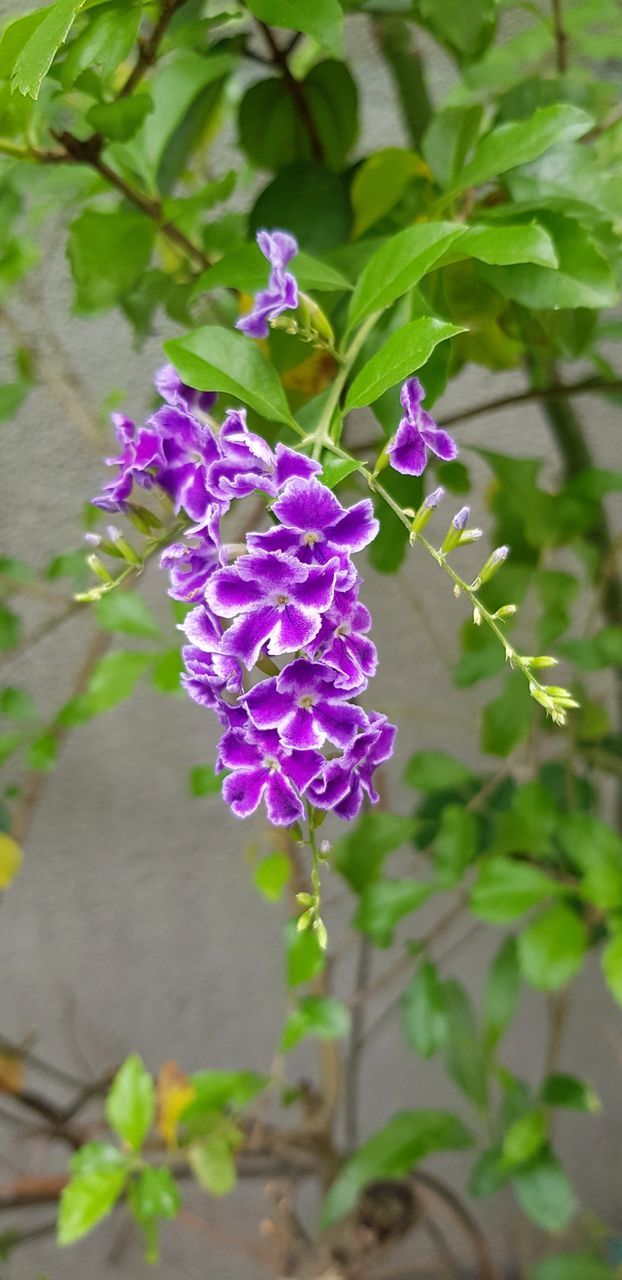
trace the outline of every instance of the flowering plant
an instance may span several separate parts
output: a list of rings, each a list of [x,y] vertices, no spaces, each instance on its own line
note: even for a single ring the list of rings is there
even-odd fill
[[[213,1198],[233,1192],[238,1177],[278,1178],[262,1247],[251,1245],[253,1270],[301,1280],[463,1274],[499,1280],[513,1249],[453,1184],[423,1163],[439,1152],[467,1152],[469,1197],[515,1196],[508,1223],[520,1235],[523,1214],[538,1230],[526,1249],[527,1280],[601,1280],[614,1275],[619,1243],[604,1200],[598,1228],[577,1214],[574,1186],[557,1153],[556,1117],[565,1110],[597,1111],[597,1093],[559,1057],[572,980],[596,954],[611,998],[622,1003],[622,841],[609,817],[607,783],[619,776],[619,729],[611,691],[589,677],[621,659],[622,592],[607,500],[622,484],[597,437],[594,460],[574,399],[592,393],[615,405],[621,388],[607,344],[618,324],[601,313],[618,302],[621,133],[612,84],[595,82],[593,63],[614,33],[615,1],[568,0],[528,14],[518,35],[504,26],[505,6],[474,0],[466,24],[454,6],[396,0],[250,0],[217,5],[208,0],[60,0],[9,21],[0,35],[0,212],[6,230],[0,318],[15,344],[16,378],[0,387],[0,410],[24,414],[42,382],[99,451],[104,436],[56,332],[33,340],[22,316],[39,305],[37,252],[51,253],[45,218],[67,223],[67,256],[80,316],[118,309],[140,345],[155,333],[165,341],[139,421],[109,402],[117,448],[84,517],[86,546],[38,571],[19,555],[2,560],[0,623],[19,682],[21,649],[72,621],[96,628],[70,698],[42,717],[27,687],[7,683],[0,704],[11,725],[0,741],[12,774],[0,847],[0,886],[9,888],[31,843],[33,814],[68,735],[128,699],[145,673],[162,693],[188,695],[204,732],[219,734],[209,762],[190,771],[191,791],[243,833],[269,831],[252,850],[255,885],[267,900],[285,899],[288,1009],[270,1054],[229,1070],[183,1070],[184,1045],[162,1044],[156,1078],[136,1053],[95,1082],[59,1077],[75,1094],[62,1104],[32,1089],[24,1071],[56,1072],[21,1036],[0,1039],[0,1083],[14,1109],[36,1111],[48,1137],[73,1149],[70,1166],[0,1192],[0,1211],[59,1199],[58,1243],[71,1246],[124,1205],[143,1233],[149,1259],[159,1257],[159,1226],[169,1218],[193,1225],[181,1194],[187,1177]],[[459,758],[438,731],[439,681],[427,717],[418,687],[416,747],[401,776],[417,797],[396,813],[392,796],[424,625],[441,647],[429,599],[465,609],[454,685],[498,680]],[[457,1109],[411,1083],[402,1110],[385,1096],[377,1124],[361,1105],[361,1053],[395,1003],[367,1022],[364,1010],[403,976],[397,1020],[420,1065],[435,1055],[462,1098]],[[344,24],[367,23],[397,99],[405,145],[357,150],[357,83],[341,56]],[[474,928],[504,929],[476,1001],[439,941],[468,915]],[[461,424],[513,407],[543,414],[548,470],[496,430],[464,439]],[[542,993],[547,1019],[544,1073],[504,1043],[525,988]],[[472,366],[483,379],[522,369],[520,389],[447,414],[437,403]],[[207,169],[213,133],[236,117],[239,153],[256,172],[251,198],[242,172]],[[450,97],[433,107],[417,42],[421,34],[456,67]],[[371,618],[378,574],[401,573],[405,615]],[[142,590],[151,561],[162,570],[151,601],[169,595],[175,630],[165,639]],[[400,706],[389,706],[381,680],[396,633],[400,638]],[[346,939],[330,897],[341,880],[356,902]],[[0,1237],[6,1255],[48,1233],[37,1221]],[[183,703],[165,724],[171,762],[181,752]],[[322,1050],[311,1084],[296,1064],[314,1038]],[[298,1195],[307,1178],[321,1194],[315,1219]],[[355,988],[347,990],[341,960],[356,942]],[[29,631],[28,602],[52,606],[52,616]],[[372,972],[373,952],[392,946],[395,960]],[[414,594],[421,630],[406,621],[407,593]],[[554,648],[569,672],[549,683]],[[563,369],[578,357],[591,371],[578,379]],[[230,942],[252,960],[241,929]],[[28,880],[29,856],[8,902]],[[172,1228],[164,1243],[178,1269]],[[427,1230],[435,1256],[419,1256]],[[214,874],[209,893],[226,909]]]

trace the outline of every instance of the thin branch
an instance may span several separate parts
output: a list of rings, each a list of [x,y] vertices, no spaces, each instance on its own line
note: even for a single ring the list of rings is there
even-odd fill
[[[359,1141],[360,1059],[364,1039],[365,1023],[364,1001],[360,1000],[354,1006],[352,1016],[350,1033],[344,1071],[343,1093],[344,1101],[344,1131],[346,1151],[355,1151]],[[362,935],[360,940],[355,975],[354,996],[363,991],[369,983],[372,956],[371,941],[366,935]]]
[[[433,1175],[418,1170],[411,1175],[415,1183],[427,1188],[443,1201],[460,1225],[470,1242],[478,1264],[480,1280],[502,1280],[501,1274],[492,1257],[485,1237],[481,1228],[464,1203],[449,1186]]]
[[[49,773],[43,770],[31,770],[27,776],[18,798],[12,815],[11,834],[19,844],[23,844],[28,835],[34,814],[49,780]],[[98,664],[112,643],[112,635],[105,633],[97,633],[91,640],[85,657],[78,672],[71,696],[76,697],[86,692],[92,675]],[[49,730],[52,734],[60,748],[71,731],[70,726],[54,723]]]
[[[549,385],[541,388],[531,388],[526,391],[497,398],[439,418],[439,424],[444,427],[452,426],[485,414],[512,407],[518,404],[537,401],[553,401],[575,396],[600,392],[622,392],[622,379],[608,380],[596,377],[590,377],[574,383]]]
[[[68,418],[90,445],[101,451],[101,441],[96,421],[86,408],[71,379],[59,371],[58,364],[47,356],[33,341],[31,335],[24,330],[16,318],[3,306],[0,310],[0,321],[6,328],[17,345],[25,349],[32,358],[39,376],[66,412]]]
[[[556,50],[556,66],[559,74],[563,75],[567,69],[568,65],[568,36],[564,28],[563,13],[563,0],[551,0],[552,19]]]
[[[304,87],[300,81],[295,78],[290,69],[288,62],[288,55],[294,45],[291,41],[289,46],[284,49],[280,48],[270,27],[258,19],[257,24],[263,36],[269,51],[273,65],[281,71],[284,85],[291,98],[303,126],[306,131],[314,160],[321,162],[324,157],[323,145],[305,95]]]
[[[146,73],[155,64],[161,43],[176,12],[183,7],[187,0],[163,0],[162,8],[158,19],[153,28],[149,37],[145,40],[139,41],[138,56],[136,63],[118,94],[118,98],[123,98],[129,96],[141,81]]]

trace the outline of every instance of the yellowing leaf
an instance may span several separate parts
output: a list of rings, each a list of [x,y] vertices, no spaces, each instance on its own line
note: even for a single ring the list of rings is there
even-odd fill
[[[18,1055],[0,1051],[0,1092],[11,1094],[19,1093],[23,1089],[24,1079],[24,1065],[22,1060]]]
[[[7,889],[19,872],[22,862],[22,850],[16,841],[10,836],[5,833],[0,832],[0,889]]]
[[[157,1078],[157,1128],[169,1148],[174,1148],[177,1144],[177,1132],[180,1117],[196,1096],[196,1089],[174,1061],[167,1061],[162,1066]]]
[[[282,376],[283,386],[288,390],[294,391],[310,397],[320,394],[333,380],[336,368],[336,363],[334,359],[329,353],[318,350],[302,362],[284,372]]]

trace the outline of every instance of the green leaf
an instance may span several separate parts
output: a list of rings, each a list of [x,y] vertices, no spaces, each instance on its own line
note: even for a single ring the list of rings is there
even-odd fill
[[[129,1168],[128,1158],[116,1147],[109,1143],[94,1141],[86,1144],[78,1149],[71,1158],[69,1163],[72,1174],[78,1176],[87,1176],[91,1174]]]
[[[488,971],[484,997],[484,1030],[485,1042],[488,1048],[494,1048],[499,1042],[515,1013],[518,1001],[520,986],[520,977],[516,941],[513,937],[507,937],[501,945]]]
[[[509,1127],[504,1137],[502,1149],[503,1157],[506,1166],[514,1166],[523,1164],[533,1159],[546,1143],[548,1130],[546,1115],[542,1109],[529,1111],[517,1118]]]
[[[114,141],[125,141],[134,135],[153,108],[152,100],[146,93],[119,99],[110,103],[99,103],[90,108],[86,115],[86,119],[95,131]]]
[[[512,1184],[517,1200],[524,1211],[531,1219],[545,1230],[554,1232],[562,1230],[572,1218],[576,1207],[574,1193],[567,1177],[560,1163],[551,1151],[547,1151],[534,1162],[514,1175]]]
[[[58,1220],[57,1241],[59,1245],[68,1245],[78,1240],[88,1233],[95,1225],[113,1209],[123,1190],[128,1176],[126,1170],[114,1168],[77,1176],[62,1190]]]
[[[604,255],[584,228],[573,219],[550,213],[542,213],[541,218],[552,237],[558,261],[557,270],[533,265],[500,267],[482,266],[479,271],[502,296],[536,310],[583,307],[592,309],[612,305],[618,300],[619,290],[613,272]]]
[[[198,797],[220,793],[222,786],[222,776],[216,774],[213,765],[197,765],[190,769],[188,777],[188,785],[191,796]]]
[[[540,108],[528,119],[514,121],[499,126],[479,141],[472,158],[460,171],[459,181],[451,191],[457,193],[473,186],[478,186],[497,177],[507,171],[535,159],[552,146],[581,137],[593,126],[594,120],[580,109],[569,104],[561,104]]]
[[[446,259],[452,261],[465,256],[472,256],[485,263],[496,265],[511,265],[523,263],[532,263],[549,268],[557,268],[558,261],[554,242],[545,229],[536,222],[522,224],[495,226],[484,224],[467,227],[465,234],[456,247],[455,256],[450,248]]]
[[[401,1001],[401,1020],[406,1039],[421,1057],[428,1058],[434,1054],[443,1042],[446,1031],[446,1005],[443,988],[436,966],[429,961],[421,964],[405,991]]]
[[[514,920],[545,899],[560,892],[560,885],[538,868],[528,863],[499,855],[486,860],[482,864],[470,895],[470,907],[476,915],[490,923],[501,924]]]
[[[478,842],[478,826],[476,816],[462,805],[455,804],[444,807],[434,846],[434,871],[438,883],[444,887],[450,887],[458,883],[464,872],[476,855]]]
[[[464,165],[467,156],[474,145],[483,115],[483,108],[480,103],[472,105],[446,108],[435,112],[423,138],[422,147],[423,154],[433,174],[443,188],[449,187],[457,177]]]
[[[415,224],[389,238],[374,253],[364,268],[357,282],[350,303],[348,318],[348,330],[355,328],[369,315],[388,307],[416,284],[445,253],[451,244],[464,234],[464,227],[450,222],[431,222]]]
[[[195,1098],[183,1112],[184,1123],[191,1124],[207,1113],[219,1110],[227,1106],[239,1111],[263,1090],[268,1082],[266,1078],[250,1070],[233,1072],[229,1071],[212,1070],[194,1073],[191,1077],[191,1082],[195,1090]]]
[[[36,716],[36,705],[30,693],[16,687],[8,686],[0,691],[0,713],[12,719],[19,721],[29,720]]]
[[[192,49],[177,49],[150,79],[150,91],[154,107],[147,117],[139,134],[135,134],[130,145],[132,158],[139,152],[139,160],[152,181],[160,177],[168,145],[187,117],[192,105],[207,88],[223,79],[237,66],[237,59],[227,53],[215,53],[205,56]]]
[[[72,41],[60,68],[60,78],[64,89],[71,89],[84,71],[105,80],[113,74],[129,55],[137,38],[141,19],[141,5],[134,0],[122,3],[116,2],[97,5],[95,12],[91,12],[79,36]],[[118,101],[128,104],[137,100],[129,97]]]
[[[54,768],[58,757],[59,747],[58,735],[53,730],[48,730],[36,738],[29,748],[27,755],[28,767],[37,770],[46,771]]]
[[[427,90],[424,59],[411,39],[411,24],[398,17],[387,17],[376,22],[376,36],[382,53],[392,76],[404,126],[413,147],[420,149],[422,136],[428,124],[432,109]]]
[[[487,1065],[482,1037],[479,1032],[472,1004],[465,990],[458,981],[450,980],[444,984],[446,1012],[445,1057],[448,1073],[462,1091],[478,1108],[485,1109],[488,1101]]]
[[[192,1144],[188,1151],[188,1160],[200,1186],[210,1194],[217,1197],[225,1196],[234,1190],[237,1178],[235,1161],[230,1142],[225,1135],[215,1134]]]
[[[390,852],[397,849],[412,838],[416,828],[415,819],[376,810],[363,815],[349,833],[333,845],[331,852],[331,863],[348,882],[355,891],[360,892],[368,882],[377,878],[385,857]]]
[[[324,163],[331,169],[338,171],[343,168],[347,157],[356,139],[358,131],[358,96],[356,83],[345,63],[332,59],[315,64],[303,82],[303,90],[321,145]],[[292,159],[300,158],[300,154]]]
[[[184,668],[181,652],[177,645],[171,648],[163,650],[155,659],[151,675],[153,687],[163,694],[169,694],[183,696],[183,689],[180,683]]]
[[[604,948],[601,957],[601,963],[604,977],[611,994],[618,1004],[622,1005],[622,934],[615,934]]]
[[[421,173],[422,167],[420,159],[411,151],[397,147],[388,147],[377,152],[364,161],[355,174],[351,189],[351,198],[355,216],[354,234],[357,238],[389,213],[402,198],[414,176]]]
[[[117,1072],[106,1101],[106,1117],[110,1127],[136,1151],[141,1147],[155,1119],[156,1104],[154,1083],[138,1055],[131,1055]]]
[[[472,1143],[471,1135],[459,1119],[448,1112],[435,1110],[411,1110],[398,1113],[355,1152],[345,1163],[326,1196],[321,1213],[321,1226],[324,1230],[341,1218],[355,1206],[360,1192],[367,1184],[378,1179],[405,1177],[424,1158],[436,1151],[464,1149]]]
[[[383,346],[364,366],[351,385],[346,400],[345,411],[369,405],[391,387],[396,385],[424,365],[438,344],[464,331],[464,327],[451,324],[433,317],[426,316],[417,318],[391,334]]]
[[[102,713],[131,696],[138,681],[152,661],[151,655],[143,653],[124,651],[120,651],[107,654],[101,659],[90,680],[87,692],[82,700],[78,700],[77,721]]]
[[[420,751],[411,756],[404,771],[404,781],[407,785],[412,786],[425,793],[454,790],[468,787],[474,776],[469,768],[444,751]]]
[[[0,384],[0,421],[5,421],[13,417],[17,412],[26,398],[31,388],[31,384],[27,382],[14,381],[8,383]]]
[[[528,1274],[528,1280],[614,1280],[616,1272],[599,1258],[592,1254],[584,1253],[566,1253],[548,1257],[530,1267]]]
[[[20,51],[14,65],[12,77],[12,87],[19,89],[22,94],[37,98],[42,81],[48,70],[57,51],[64,42],[79,11],[83,6],[86,0],[58,0],[47,8],[43,19],[32,32]]]
[[[255,410],[264,419],[295,425],[283,389],[273,368],[266,361],[256,343],[239,333],[217,326],[204,326],[182,338],[166,342],[163,348],[185,382],[199,390],[210,390],[232,395]]]
[[[587,934],[585,925],[573,910],[562,904],[556,904],[540,915],[527,927],[518,939],[518,952],[521,971],[526,980],[539,990],[554,990],[566,984],[581,968],[587,946]]]
[[[326,49],[338,52],[340,44],[343,21],[343,14],[338,0],[314,0],[313,4],[301,5],[298,0],[248,0],[248,6],[253,14],[262,21],[270,25],[304,32]]]
[[[22,627],[21,620],[17,614],[0,600],[0,651],[4,651],[9,649],[18,644],[21,635]]]
[[[283,1032],[281,1047],[282,1052],[288,1052],[308,1036],[314,1036],[324,1039],[339,1039],[347,1036],[350,1026],[350,1015],[346,1005],[332,997],[308,996],[301,999],[289,1017]]]
[[[483,751],[490,754],[507,757],[526,736],[532,724],[534,704],[529,694],[527,683],[520,672],[513,672],[507,679],[502,693],[485,707],[482,716],[481,746]]]
[[[404,916],[416,910],[427,901],[433,891],[433,886],[427,883],[409,879],[384,879],[368,883],[363,890],[359,907],[354,920],[355,927],[370,935],[377,947],[384,948],[391,944],[395,927]]]
[[[436,0],[417,0],[415,12],[438,40],[450,50],[460,63],[471,61],[481,56],[489,45],[494,35],[498,12],[497,0],[471,0],[467,8],[461,0],[446,0],[442,5]]]
[[[47,16],[53,6],[49,4],[32,13],[25,14],[8,22],[4,27],[0,36],[0,79],[4,80],[12,75],[18,56],[31,37]]]
[[[557,834],[562,847],[582,873],[582,891],[587,899],[602,910],[613,910],[622,907],[622,840],[611,827],[589,814],[576,812],[562,815],[558,823]]]
[[[135,591],[125,590],[117,590],[106,594],[95,604],[95,612],[98,623],[104,630],[149,638],[158,637],[160,630],[144,598]]]
[[[341,459],[337,457],[328,457],[323,462],[323,466],[321,479],[323,484],[329,488],[334,490],[341,482],[358,469],[359,463],[354,459]]]
[[[254,884],[263,897],[270,902],[280,901],[291,876],[291,864],[286,854],[276,850],[261,860],[254,869],[253,876]]]
[[[298,161],[282,170],[260,195],[250,215],[248,231],[252,234],[264,227],[287,225],[288,229],[310,253],[322,254],[349,239],[352,215],[349,197],[349,177],[335,172],[322,165],[305,161]],[[322,209],[322,218],[317,217],[317,209]]]
[[[546,1105],[587,1112],[596,1113],[601,1110],[601,1103],[595,1091],[585,1082],[570,1075],[562,1073],[556,1073],[547,1077],[540,1092],[541,1101]]]
[[[181,1196],[170,1169],[149,1167],[143,1170],[131,1188],[131,1204],[134,1215],[141,1222],[151,1219],[171,1219],[175,1218],[181,1206]]]
[[[308,982],[315,976],[322,971],[325,965],[325,954],[320,945],[315,932],[311,928],[299,932],[295,919],[285,925],[286,970],[286,978],[288,986],[292,987]]]
[[[70,225],[67,243],[67,253],[76,287],[76,307],[79,312],[87,313],[112,307],[143,274],[149,264],[154,240],[154,225],[151,219],[135,211],[125,210],[110,212],[87,209]]]
[[[219,261],[200,276],[194,291],[197,296],[213,288],[236,288],[249,293],[265,287],[268,279],[269,265],[256,244],[246,244],[224,255]],[[341,273],[319,259],[301,251],[296,256],[293,266],[299,284],[304,290],[327,291],[337,291],[350,290],[352,286]]]

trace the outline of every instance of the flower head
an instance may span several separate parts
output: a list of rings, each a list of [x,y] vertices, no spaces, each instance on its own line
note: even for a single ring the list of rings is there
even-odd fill
[[[201,392],[183,383],[176,370],[172,364],[167,364],[158,371],[154,378],[154,385],[160,396],[169,404],[181,407],[189,412],[197,410],[205,414],[210,413],[216,402],[218,396],[215,392],[207,391]]]
[[[267,288],[256,294],[252,310],[237,321],[236,327],[248,336],[255,338],[266,338],[269,333],[269,323],[288,310],[295,310],[298,305],[298,287],[295,277],[284,269],[298,251],[298,244],[294,237],[282,231],[259,231],[256,238],[259,248],[272,267]]]
[[[367,719],[362,709],[345,700],[343,690],[338,689],[334,670],[320,662],[298,659],[283,668],[278,676],[261,681],[243,698],[251,719],[259,729],[277,728],[280,740],[286,746],[299,749],[320,748],[327,739],[338,746],[347,746],[358,730],[366,725]]]
[[[271,509],[279,521],[279,525],[263,533],[249,535],[249,544],[268,552],[279,550],[294,555],[304,563],[324,563],[336,556],[340,561],[339,590],[352,586],[356,580],[356,571],[350,558],[351,554],[362,550],[375,536],[378,530],[378,522],[373,515],[373,503],[367,498],[348,509],[344,509],[332,491],[313,476],[308,479],[292,479]]]
[[[372,711],[369,716],[368,727],[354,739],[339,758],[328,760],[322,773],[312,783],[309,789],[308,798],[316,806],[334,811],[338,816],[347,821],[353,820],[359,813],[366,795],[375,804],[378,800],[378,795],[373,786],[373,772],[392,755],[397,728],[388,722],[386,716]]]
[[[321,772],[325,762],[320,752],[312,750],[291,751],[285,748],[274,731],[261,732],[250,725],[243,729],[232,729],[224,735],[219,748],[219,768],[231,769],[223,784],[223,796],[235,815],[242,818],[249,816],[264,797],[269,819],[274,825],[290,825],[304,816],[304,807],[301,797],[313,779]]]
[[[458,453],[457,445],[446,432],[438,428],[434,420],[422,407],[421,402],[425,394],[423,387],[416,377],[411,377],[403,384],[400,395],[401,404],[406,413],[401,420],[394,439],[387,449],[393,468],[401,473],[420,476],[426,468],[429,450],[444,462],[454,459]]]
[[[239,558],[234,566],[218,570],[207,583],[206,601],[216,615],[236,619],[222,640],[226,651],[240,659],[250,669],[256,664],[265,643],[271,656],[307,648],[321,627],[321,616],[332,604],[339,561],[335,558],[322,566],[306,566],[293,556],[280,552],[256,551]]]

